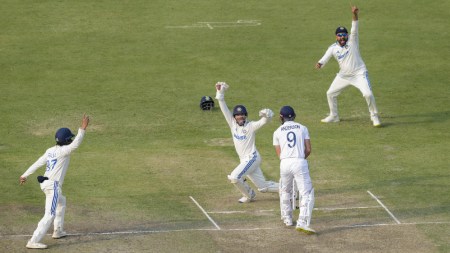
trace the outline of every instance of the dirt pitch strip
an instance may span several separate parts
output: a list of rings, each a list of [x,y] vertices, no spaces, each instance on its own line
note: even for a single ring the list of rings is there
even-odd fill
[[[279,219],[279,210],[260,210],[249,208],[245,211],[208,211],[192,196],[188,196],[192,202],[205,217],[205,222],[186,222],[162,223],[150,229],[122,230],[118,229],[114,231],[69,233],[66,238],[55,240],[48,235],[43,242],[49,246],[46,252],[198,252],[438,252],[437,247],[423,234],[418,230],[416,226],[440,227],[448,228],[450,222],[413,222],[403,223],[372,192],[366,191],[377,205],[367,206],[341,207],[317,207],[314,211],[319,217],[313,220],[313,228],[317,230],[317,235],[309,236],[295,231],[294,227],[285,227]],[[30,252],[25,247],[26,242],[32,235],[0,235],[0,247],[3,252]],[[246,222],[241,215],[259,216],[264,217],[263,221]]]

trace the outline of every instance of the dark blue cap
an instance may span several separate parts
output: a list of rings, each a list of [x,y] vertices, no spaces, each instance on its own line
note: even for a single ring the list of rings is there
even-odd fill
[[[280,111],[280,115],[284,117],[285,118],[292,118],[296,116],[296,115],[293,108],[290,106],[283,106]]]
[[[233,116],[238,115],[243,115],[247,116],[248,115],[245,106],[241,105],[236,105],[233,110]]]
[[[348,33],[347,29],[345,27],[341,26],[337,28],[335,32],[335,34],[342,33]]]
[[[56,142],[60,145],[66,145],[71,143],[72,142],[72,138],[75,136],[71,131],[69,128],[61,128],[56,132],[55,137]]]

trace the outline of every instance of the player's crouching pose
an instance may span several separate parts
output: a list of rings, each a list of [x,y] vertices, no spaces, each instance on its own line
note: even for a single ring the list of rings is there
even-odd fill
[[[75,135],[67,128],[61,128],[55,133],[56,145],[46,150],[46,151],[20,178],[21,185],[27,181],[27,177],[32,174],[40,167],[46,165],[46,170],[44,176],[37,176],[42,190],[46,194],[45,211],[44,216],[38,224],[37,228],[34,232],[32,237],[25,247],[33,249],[44,249],[48,246],[40,242],[43,238],[54,220],[54,231],[52,237],[57,240],[67,235],[63,228],[64,222],[64,217],[66,205],[66,198],[62,194],[62,187],[67,170],[69,165],[71,153],[79,147],[84,137],[86,129],[89,123],[89,116],[83,115],[82,122],[75,139],[71,140]]]
[[[309,134],[307,127],[298,123],[294,122],[296,115],[293,108],[289,106],[283,106],[280,111],[281,126],[273,133],[273,144],[277,154],[281,161],[280,166],[281,190],[280,199],[281,197],[281,215],[286,226],[293,226],[292,216],[293,212],[293,208],[291,203],[293,179],[298,187],[300,198],[300,210],[299,217],[297,221],[296,230],[310,234],[316,233],[310,226],[311,217],[314,204],[314,189],[311,181],[307,159],[311,152],[311,146]]]
[[[261,163],[261,157],[255,146],[255,134],[257,130],[270,121],[273,116],[273,112],[269,109],[263,109],[259,112],[260,120],[256,121],[247,121],[248,114],[246,108],[242,105],[235,106],[232,113],[228,108],[224,99],[224,93],[229,87],[225,82],[219,82],[215,84],[216,90],[216,98],[219,102],[220,108],[231,130],[233,140],[235,148],[240,160],[240,164],[232,171],[228,178],[233,185],[242,193],[243,197],[239,199],[240,204],[254,201],[256,194],[254,190],[248,185],[245,179],[247,177],[255,184],[259,191],[263,193],[267,192],[278,193],[279,189],[278,183],[266,180],[260,167]]]

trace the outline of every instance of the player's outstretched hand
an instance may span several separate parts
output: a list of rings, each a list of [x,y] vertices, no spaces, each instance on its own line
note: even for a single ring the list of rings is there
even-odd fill
[[[357,15],[359,11],[359,8],[357,6],[353,6],[351,7],[352,9],[352,13]]]
[[[81,128],[81,129],[85,130],[88,127],[90,119],[88,115],[84,114],[82,119]]]
[[[274,114],[272,110],[267,108],[266,109],[262,109],[259,113],[259,116],[261,117],[270,118],[268,119],[272,118]]]
[[[322,64],[320,63],[316,63],[315,67],[316,69],[320,69],[322,66]]]
[[[225,91],[229,88],[229,85],[224,82],[218,82],[215,84],[216,92],[216,99],[224,99],[224,95]]]
[[[216,90],[221,91],[219,92],[224,93],[229,87],[229,85],[227,83],[223,82],[217,82],[215,86],[216,88]]]

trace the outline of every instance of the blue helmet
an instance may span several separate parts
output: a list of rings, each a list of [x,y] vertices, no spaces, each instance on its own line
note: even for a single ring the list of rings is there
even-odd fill
[[[62,128],[58,129],[55,135],[55,139],[57,144],[61,146],[70,144],[73,140],[72,139],[75,135],[73,134],[69,128]]]
[[[243,115],[248,116],[247,110],[246,110],[245,106],[241,105],[236,105],[233,110],[233,116],[239,115]]]
[[[296,115],[293,108],[290,106],[283,106],[280,111],[280,115],[285,119],[292,120],[294,119]]]
[[[200,104],[200,108],[203,110],[212,110],[214,107],[214,100],[209,96],[203,96],[201,99]]]

